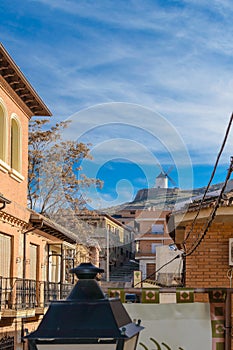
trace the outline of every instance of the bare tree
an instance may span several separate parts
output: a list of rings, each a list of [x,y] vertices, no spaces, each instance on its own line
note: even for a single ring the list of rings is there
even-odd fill
[[[29,126],[29,160],[28,183],[28,204],[29,208],[49,217],[53,216],[61,208],[69,208],[76,210],[85,207],[87,199],[85,195],[85,190],[91,186],[101,188],[103,182],[98,179],[86,177],[82,172],[81,164],[84,159],[91,159],[90,150],[90,145],[73,141],[67,141],[62,139],[62,132],[67,126],[69,122],[61,122],[51,127],[48,126],[50,120],[46,119],[31,119]]]

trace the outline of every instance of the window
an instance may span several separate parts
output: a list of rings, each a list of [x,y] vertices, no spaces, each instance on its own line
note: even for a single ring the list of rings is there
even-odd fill
[[[48,246],[49,252],[49,257],[48,276],[48,280],[49,282],[60,283],[61,281],[61,268],[62,270],[61,261],[62,256],[61,251],[61,246],[59,243],[56,247],[56,245],[50,245]]]
[[[50,282],[54,282],[56,283],[61,282],[61,256],[57,255],[58,254],[54,251],[52,251],[52,255],[50,255],[49,260],[49,280]]]
[[[0,233],[0,251],[1,257],[0,272],[0,276],[8,278],[10,277],[11,269],[11,237]]]
[[[5,156],[6,138],[6,131],[5,122],[6,124],[5,114],[3,109],[1,105],[0,106],[0,159],[4,161],[5,161]]]
[[[134,228],[136,232],[140,232],[140,223],[137,223],[135,220],[134,223]]]
[[[157,234],[163,235],[164,233],[164,225],[162,224],[152,224],[152,229],[151,227],[152,233]]]
[[[75,256],[75,251],[74,249],[70,249],[66,247],[64,247],[63,252],[64,252],[63,261],[63,267],[65,275],[64,277],[64,281],[68,283],[73,283],[74,281],[74,274],[72,274],[70,273],[70,269],[74,268]]]
[[[155,280],[155,275],[156,267],[155,263],[147,263],[146,266],[146,277],[150,279]]]
[[[32,280],[36,280],[37,278],[37,252],[38,246],[33,244],[30,244],[30,279]]]
[[[11,168],[15,170],[19,173],[20,173],[22,169],[21,168],[22,157],[21,153],[21,130],[19,122],[16,116],[14,114],[11,119]]]
[[[7,143],[8,138],[7,135],[8,137],[7,129],[8,131],[7,124],[7,113],[6,109],[3,104],[3,102],[0,97],[0,167],[3,172],[7,172],[9,170],[9,166],[5,163],[7,163],[7,147],[8,141]]]
[[[163,245],[160,243],[152,243],[151,246],[151,253],[156,253],[156,247],[161,246]]]

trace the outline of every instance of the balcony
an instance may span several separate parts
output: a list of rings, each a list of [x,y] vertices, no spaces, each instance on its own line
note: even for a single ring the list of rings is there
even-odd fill
[[[73,284],[69,284],[50,282],[43,282],[44,295],[43,306],[46,307],[48,306],[51,301],[66,299],[66,298],[74,286]]]
[[[73,284],[61,283],[48,282],[44,282],[26,279],[12,278],[6,278],[0,277],[0,319],[6,317],[31,317],[37,314],[44,314],[44,309],[48,306],[51,301],[65,299],[73,287]]]

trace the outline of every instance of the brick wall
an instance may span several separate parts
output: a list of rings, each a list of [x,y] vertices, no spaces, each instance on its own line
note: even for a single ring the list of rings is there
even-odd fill
[[[8,134],[7,157],[6,164],[10,165],[11,154],[10,153],[10,121],[12,114],[16,114],[20,123],[21,127],[22,137],[22,168],[21,175],[25,178],[20,183],[10,176],[9,172],[4,172],[0,170],[0,179],[1,187],[0,192],[4,195],[9,199],[16,202],[21,205],[25,207],[27,203],[27,180],[28,158],[28,118],[22,110],[0,85],[0,101],[3,101],[5,107],[7,111],[8,123]]]
[[[186,257],[186,286],[199,288],[204,287],[230,287],[230,282],[227,276],[227,273],[230,268],[228,258],[229,252],[228,254],[229,238],[233,238],[233,226],[228,223],[224,223],[224,218],[222,223],[213,223],[204,239],[192,255]],[[198,223],[187,241],[187,252],[202,230],[202,225]],[[191,226],[186,226],[186,232],[189,232]]]

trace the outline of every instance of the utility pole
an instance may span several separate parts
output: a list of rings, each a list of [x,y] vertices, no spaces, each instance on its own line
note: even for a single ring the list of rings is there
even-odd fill
[[[109,254],[110,246],[109,248],[110,243],[109,234],[109,230],[107,227],[106,238],[106,266],[107,264],[106,269],[106,281],[109,282]]]

